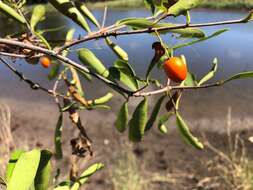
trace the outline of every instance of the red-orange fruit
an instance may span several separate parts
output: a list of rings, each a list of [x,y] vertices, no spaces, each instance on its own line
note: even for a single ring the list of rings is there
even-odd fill
[[[51,61],[48,57],[44,56],[40,58],[40,61],[41,65],[45,68],[47,68],[51,65]]]
[[[187,75],[187,66],[181,58],[177,57],[171,57],[171,58],[166,60],[163,65],[164,70],[168,77],[175,82],[181,82],[186,79]]]

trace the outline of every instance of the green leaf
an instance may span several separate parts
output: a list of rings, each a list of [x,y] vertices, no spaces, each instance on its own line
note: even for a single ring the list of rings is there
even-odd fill
[[[250,11],[248,15],[243,19],[244,22],[248,22],[253,20],[253,11]]]
[[[41,153],[40,161],[39,165],[34,182],[35,190],[47,190],[49,186],[51,174],[51,169],[52,171],[50,160],[52,156],[52,153],[46,150],[42,150]]]
[[[24,152],[23,150],[15,150],[11,155],[7,166],[6,173],[6,180],[8,184],[9,182],[11,177],[14,169],[18,160],[20,157]]]
[[[94,16],[86,6],[85,4],[80,1],[75,1],[75,4],[79,11],[87,18],[96,26],[97,26],[99,29],[100,25],[97,20]]]
[[[70,190],[69,186],[59,186],[53,189],[54,190]]]
[[[173,15],[174,16],[178,16],[182,14],[185,14],[186,11],[191,9],[199,5],[203,0],[179,0],[179,1],[169,8],[168,13]]]
[[[11,7],[4,3],[2,2],[4,1],[0,0],[0,11],[8,16],[9,16],[19,22],[23,24],[27,23],[26,22],[25,18],[19,14]]]
[[[145,130],[146,131],[150,130],[153,126],[156,120],[158,115],[163,101],[165,97],[166,96],[161,96],[158,100],[154,107],[151,115],[146,125]]]
[[[122,26],[120,25],[125,25],[129,26],[134,29],[143,29],[154,28],[158,29],[161,28],[165,28],[159,32],[163,34],[170,33],[175,33],[180,34],[180,37],[187,38],[201,38],[205,37],[205,33],[200,29],[196,28],[191,28],[177,29],[173,29],[173,28],[178,26],[178,24],[168,23],[154,23],[151,21],[144,18],[129,18],[118,21],[116,24],[116,25]]]
[[[213,61],[213,66],[210,72],[206,75],[199,81],[198,86],[200,86],[204,83],[206,82],[215,76],[216,72],[217,72],[218,64],[217,58],[216,57]]]
[[[145,128],[147,123],[147,119],[148,105],[147,100],[145,97],[139,104],[135,110],[129,123],[129,139],[134,142],[139,142],[141,141],[143,136],[144,136]]]
[[[118,60],[114,62],[114,67],[112,67],[109,69],[110,77],[117,80],[121,81],[121,82],[132,90],[136,91],[139,87],[139,84],[136,78],[135,72],[134,71],[128,62],[123,60]]]
[[[55,149],[55,155],[56,159],[61,159],[63,155],[62,148],[62,129],[63,119],[63,115],[61,111],[56,125],[54,137]]]
[[[128,102],[126,102],[121,106],[120,110],[117,115],[116,126],[117,130],[122,133],[123,132],[124,132],[127,126],[128,118]]]
[[[202,143],[195,137],[193,136],[188,127],[178,112],[176,112],[176,116],[177,118],[176,123],[177,121],[177,126],[181,133],[184,138],[184,140],[188,143],[192,145],[196,148],[202,150],[204,147]]]
[[[109,72],[105,67],[101,61],[97,58],[95,54],[88,49],[82,48],[84,49],[80,49],[78,53],[80,59],[82,63],[88,66],[98,73],[104,77],[108,77],[109,76]]]
[[[153,1],[154,0],[144,0],[145,5],[149,8],[150,8],[151,11],[154,15],[155,9],[155,5]]]
[[[92,101],[92,104],[95,105],[99,105],[104,104],[111,100],[113,96],[113,94],[112,93],[108,93],[104,96],[99,98]]]
[[[182,83],[180,86],[197,86],[197,84],[198,84],[194,75],[188,72],[187,77]]]
[[[90,166],[90,167],[83,172],[77,181],[78,182],[75,182],[71,188],[71,190],[78,190],[80,187],[82,185],[88,180],[90,176],[91,176],[96,172],[99,170],[102,170],[100,169],[104,168],[104,164],[100,163],[97,163]]]
[[[229,82],[233,80],[242,79],[249,78],[253,78],[253,71],[247,71],[249,72],[245,72],[239,73],[229,78],[222,82],[222,84],[225,83]]]
[[[33,184],[36,174],[39,164],[40,160],[41,152],[40,150],[35,149],[29,152],[22,153],[16,164],[9,182],[8,183],[7,190],[17,190],[17,186],[18,188],[18,190],[28,190]]]
[[[107,37],[108,38],[105,38],[107,44],[111,49],[119,58],[123,60],[128,61],[128,54],[118,45],[113,42]]]
[[[170,113],[172,112],[168,113],[167,114],[160,117],[158,121],[158,127],[159,131],[163,134],[167,134],[168,132],[168,130],[166,126],[165,125],[165,124],[174,113]]]
[[[70,0],[49,0],[50,3],[60,12],[64,15],[72,19],[72,20],[83,28],[88,32],[90,32],[90,30],[89,26],[84,17],[80,12],[73,4]]]
[[[186,46],[188,46],[204,41],[208,40],[221,34],[229,30],[230,29],[222,29],[220,30],[219,30],[215,32],[211,35],[206,37],[201,38],[197,40],[192,41],[187,43],[181,44],[176,45],[171,48],[175,50]]]
[[[110,67],[109,70],[110,75],[109,75],[112,79],[121,81],[122,83],[132,90],[135,91],[138,89],[138,83],[136,79],[132,76],[127,73],[126,74],[126,70],[117,68],[115,67]]]
[[[51,80],[55,79],[58,75],[61,67],[61,64],[58,62],[54,60],[52,62],[52,66],[50,71],[48,75],[48,79]]]
[[[34,32],[35,30],[35,28],[37,24],[45,18],[46,9],[44,5],[36,5],[33,10],[33,11],[30,22],[31,28]]]

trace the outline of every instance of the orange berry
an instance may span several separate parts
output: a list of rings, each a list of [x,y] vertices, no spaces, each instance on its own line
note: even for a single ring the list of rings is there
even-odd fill
[[[51,65],[51,61],[48,57],[44,56],[40,58],[40,61],[41,65],[45,68],[47,68]]]
[[[165,72],[169,78],[175,82],[181,82],[186,79],[187,75],[187,66],[186,64],[181,58],[177,57],[173,57],[171,58],[166,60],[164,63],[163,67]]]

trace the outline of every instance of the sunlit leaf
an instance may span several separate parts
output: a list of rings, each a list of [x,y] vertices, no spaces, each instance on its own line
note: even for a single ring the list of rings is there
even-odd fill
[[[187,74],[187,78],[182,82],[181,86],[197,86],[198,82],[197,84],[196,77],[194,75],[188,72]]]
[[[100,27],[100,25],[97,20],[91,12],[86,6],[85,4],[80,1],[75,1],[75,4],[76,6],[82,14],[92,22],[95,26]]]
[[[77,190],[79,189],[81,185],[83,185],[89,178],[91,176],[96,172],[99,170],[102,170],[100,169],[104,168],[104,164],[100,163],[97,163],[92,165],[82,173],[77,181],[78,182],[75,182],[71,188],[71,190]]]
[[[160,110],[162,104],[164,99],[166,96],[161,96],[156,103],[154,107],[150,117],[146,125],[145,130],[146,131],[150,130],[153,126],[156,120]]]
[[[200,29],[196,28],[183,28],[179,29],[175,28],[179,25],[176,24],[170,23],[154,23],[151,21],[144,18],[129,18],[118,21],[116,24],[120,26],[121,25],[125,25],[129,26],[134,29],[142,29],[157,28],[155,29],[163,28],[163,30],[159,32],[163,34],[168,33],[175,33],[180,34],[180,37],[187,38],[193,38],[193,37],[197,38],[201,38],[205,37],[205,33]]]
[[[11,177],[14,169],[17,162],[20,157],[24,152],[23,150],[15,150],[11,155],[7,166],[6,173],[6,181],[9,183]]]
[[[126,102],[121,106],[120,110],[117,115],[116,126],[117,130],[120,132],[124,132],[127,126],[128,118],[128,102]]]
[[[129,139],[134,142],[139,142],[141,141],[144,134],[147,121],[148,105],[147,100],[145,97],[139,104],[136,108],[134,112],[130,121],[129,122]]]
[[[198,86],[199,86],[206,82],[215,76],[215,75],[217,71],[218,65],[218,61],[216,57],[213,61],[213,66],[210,72],[206,75],[199,81]]]
[[[80,49],[78,53],[79,57],[79,58],[82,62],[84,64],[88,66],[98,73],[99,74],[105,77],[107,77],[109,76],[109,72],[105,67],[102,62],[98,59],[94,53],[87,49],[83,48],[84,49]]]
[[[202,150],[204,147],[202,143],[194,136],[192,134],[189,129],[187,125],[182,118],[178,112],[176,112],[177,120],[176,119],[177,123],[177,126],[183,137],[186,142],[192,145],[196,148]]]
[[[158,128],[161,133],[166,134],[168,133],[168,130],[165,124],[174,113],[168,113],[165,115],[163,115],[159,118],[158,123]]]
[[[49,186],[50,182],[51,174],[51,169],[52,171],[50,160],[52,156],[52,153],[46,150],[42,150],[41,153],[40,161],[39,165],[34,182],[35,190],[47,190]]]
[[[107,93],[105,96],[98,98],[92,101],[92,104],[95,105],[99,105],[104,104],[111,100],[113,96],[113,94],[111,93]]]
[[[124,51],[126,50],[123,50],[120,46],[116,44],[107,37],[105,40],[106,40],[106,42],[111,49],[119,58],[123,60],[128,61],[128,54]]]
[[[84,17],[76,7],[74,6],[72,1],[68,0],[49,0],[50,3],[60,12],[66,16],[72,19],[72,20],[83,28],[88,32],[90,32],[90,30],[89,26]]]
[[[25,18],[19,14],[11,7],[6,4],[1,0],[0,1],[0,11],[8,16],[9,16],[19,22],[23,24],[27,23],[26,22]]]
[[[16,164],[11,177],[9,181],[7,186],[7,190],[17,190],[17,186],[18,188],[18,190],[28,190],[33,184],[36,174],[39,165],[41,153],[41,151],[36,149],[29,152],[22,153]]]
[[[37,24],[44,19],[46,11],[46,9],[44,5],[36,5],[33,10],[33,11],[30,22],[31,28],[34,31]]]
[[[217,36],[229,30],[230,29],[223,29],[219,30],[213,33],[212,35],[205,37],[192,41],[185,43],[176,45],[171,48],[175,50],[176,49],[177,49],[187,46],[189,46],[200,42],[205,41],[212,38]]]
[[[191,9],[199,5],[203,0],[178,0],[174,5],[169,8],[168,12],[173,15],[176,16],[178,16],[182,14],[185,14],[186,11]]]

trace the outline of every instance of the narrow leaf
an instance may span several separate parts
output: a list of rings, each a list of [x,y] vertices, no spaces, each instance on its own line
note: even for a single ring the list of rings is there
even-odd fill
[[[198,86],[199,86],[206,82],[215,76],[216,72],[217,72],[218,64],[217,58],[216,57],[213,61],[213,66],[210,72],[206,75],[199,81]]]
[[[249,78],[253,78],[253,71],[247,71],[249,72],[245,72],[239,73],[229,78],[224,81],[222,81],[222,84],[225,83],[229,82],[233,80],[242,79]]]
[[[119,21],[115,24],[121,26],[121,25],[125,25],[129,26],[134,29],[143,29],[154,28],[158,29],[161,28],[165,28],[159,32],[163,34],[170,33],[175,33],[180,34],[180,37],[187,38],[201,38],[205,37],[205,33],[200,29],[196,28],[191,28],[177,29],[173,28],[178,26],[177,24],[169,23],[154,23],[151,21],[144,18],[128,18]],[[167,28],[169,29],[164,29]]]
[[[113,94],[111,93],[107,93],[105,96],[98,98],[92,101],[92,104],[95,105],[99,105],[104,104],[111,100],[113,96]]]
[[[111,49],[119,58],[123,60],[128,61],[128,54],[118,45],[113,42],[107,37],[108,38],[105,38],[107,44]]]
[[[39,165],[34,182],[35,190],[47,190],[49,186],[51,174],[51,169],[52,171],[50,160],[52,156],[52,153],[46,150],[42,150],[41,153],[40,161]]]
[[[25,18],[19,14],[11,7],[6,4],[1,0],[0,1],[0,11],[8,16],[9,16],[19,22],[23,24],[27,23],[26,22]]]
[[[202,150],[204,147],[202,143],[195,137],[193,136],[188,127],[178,112],[176,112],[177,120],[176,119],[177,123],[177,126],[181,133],[184,138],[184,140],[188,143],[192,145],[196,148]]]
[[[168,12],[173,15],[176,16],[178,16],[182,14],[185,14],[185,12],[199,5],[203,0],[179,0],[179,1],[169,8]]]
[[[120,110],[117,115],[116,126],[117,130],[122,133],[123,132],[124,132],[127,126],[128,118],[128,102],[126,102],[121,106]]]
[[[6,180],[8,184],[9,182],[11,177],[14,169],[18,160],[20,157],[24,152],[23,150],[15,150],[11,155],[7,166],[6,173]]]
[[[96,163],[96,164],[91,165],[89,168],[82,173],[77,182],[75,182],[71,188],[71,190],[78,190],[81,186],[82,185],[88,180],[90,176],[91,176],[96,172],[99,170],[102,170],[100,169],[104,168],[104,164],[100,163]]]
[[[63,155],[62,150],[62,128],[63,120],[63,116],[62,112],[60,112],[60,116],[59,117],[56,125],[54,138],[55,146],[55,155],[56,159],[61,159]]]
[[[139,104],[135,110],[131,119],[129,123],[129,139],[134,142],[139,142],[141,141],[145,131],[145,128],[147,123],[147,119],[148,105],[147,100],[145,97]]]
[[[84,17],[77,8],[73,5],[72,1],[68,0],[49,0],[50,3],[60,12],[64,15],[72,19],[72,20],[83,28],[88,32],[90,32],[90,30],[89,26]]]
[[[154,107],[151,115],[146,125],[145,130],[146,131],[150,130],[153,126],[156,120],[158,115],[163,101],[165,97],[166,96],[161,96],[158,100]]]
[[[18,186],[18,190],[27,190],[33,185],[34,179],[36,175],[37,170],[39,165],[41,152],[40,151],[35,149],[29,152],[26,152],[22,154],[21,155],[17,162],[12,175],[8,184],[7,189],[8,190],[17,190],[17,188]]]
[[[107,77],[109,76],[109,72],[105,67],[101,61],[96,57],[94,53],[87,49],[83,48],[84,49],[80,49],[78,53],[80,59],[82,63],[90,67],[99,74],[105,77]]]
[[[46,11],[46,9],[44,5],[36,5],[33,10],[32,16],[30,22],[31,28],[34,32],[35,30],[35,28],[38,23],[44,19]]]
[[[186,46],[188,46],[204,41],[208,40],[214,37],[218,36],[223,33],[228,31],[230,29],[223,29],[219,30],[215,32],[209,36],[198,39],[190,42],[176,45],[171,48],[175,50]]]
[[[75,1],[75,4],[79,11],[87,18],[96,26],[97,26],[99,29],[100,25],[97,20],[94,16],[86,6],[85,4],[80,1]]]
[[[174,113],[167,113],[167,114],[160,117],[158,123],[158,127],[159,131],[163,134],[167,134],[168,132],[168,130],[166,126],[165,125],[165,124]]]

